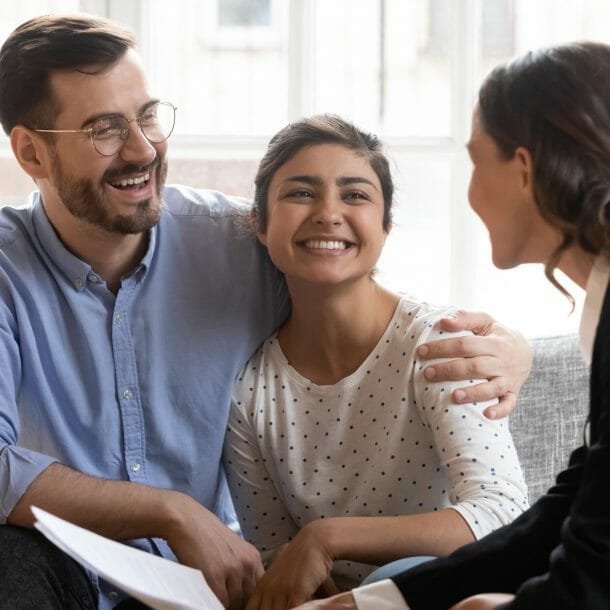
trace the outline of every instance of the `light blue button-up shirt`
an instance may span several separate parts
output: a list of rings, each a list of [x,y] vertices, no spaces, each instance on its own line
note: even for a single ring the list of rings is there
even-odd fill
[[[247,227],[248,207],[219,193],[174,186],[165,188],[165,210],[158,225],[151,230],[148,249],[140,265],[124,280],[115,296],[93,269],[65,248],[47,218],[37,193],[25,209],[0,209],[0,524],[4,522],[31,482],[55,460],[84,473],[115,480],[126,480],[187,493],[228,523],[234,518],[221,466],[221,452],[234,378],[257,346],[287,315],[288,299],[283,280]],[[163,540],[142,540],[134,543],[150,551],[173,557]],[[110,590],[103,585],[102,608],[111,607],[121,596],[110,602]]]

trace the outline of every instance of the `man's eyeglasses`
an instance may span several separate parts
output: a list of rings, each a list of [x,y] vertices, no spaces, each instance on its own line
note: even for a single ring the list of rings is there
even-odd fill
[[[35,129],[34,131],[44,133],[85,133],[89,135],[93,146],[98,153],[104,156],[113,156],[121,150],[129,136],[131,123],[135,121],[148,141],[153,144],[161,143],[168,139],[174,128],[176,107],[168,102],[158,102],[148,106],[140,116],[130,119],[118,114],[105,116],[94,121],[89,128],[81,129]]]

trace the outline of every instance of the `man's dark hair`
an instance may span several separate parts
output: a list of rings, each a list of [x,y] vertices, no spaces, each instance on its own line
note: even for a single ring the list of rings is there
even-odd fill
[[[7,135],[15,125],[23,125],[30,128],[51,128],[60,109],[51,87],[50,76],[53,71],[70,70],[95,73],[113,64],[123,56],[127,50],[135,47],[135,38],[131,32],[108,20],[83,14],[71,15],[59,15],[55,14],[36,17],[23,23],[10,34],[0,50],[0,122]]]

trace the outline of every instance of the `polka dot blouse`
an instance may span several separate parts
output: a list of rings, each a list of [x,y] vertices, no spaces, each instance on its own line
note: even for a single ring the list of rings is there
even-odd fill
[[[437,320],[455,310],[436,308],[402,298],[380,342],[355,372],[333,385],[318,386],[300,375],[287,361],[274,335],[268,339],[248,362],[236,383],[225,445],[224,459],[230,487],[244,536],[265,555],[292,538],[301,526],[319,518],[343,516],[389,516],[428,512],[451,507],[461,514],[477,538],[514,519],[527,507],[526,487],[506,419],[490,422],[481,412],[489,403],[457,405],[451,402],[451,391],[465,382],[428,382],[423,375],[423,366],[414,352],[419,344],[444,336]],[[359,581],[371,568],[352,562],[339,562],[347,584]]]

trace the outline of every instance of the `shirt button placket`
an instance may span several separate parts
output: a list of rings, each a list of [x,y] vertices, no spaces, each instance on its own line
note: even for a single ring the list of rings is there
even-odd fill
[[[133,295],[133,288],[124,284],[117,296],[112,321],[112,338],[116,380],[119,399],[119,406],[123,427],[124,458],[129,480],[140,482],[146,482],[143,451],[144,443],[144,433],[139,392],[135,349],[131,334],[131,330],[127,313],[128,303]]]

